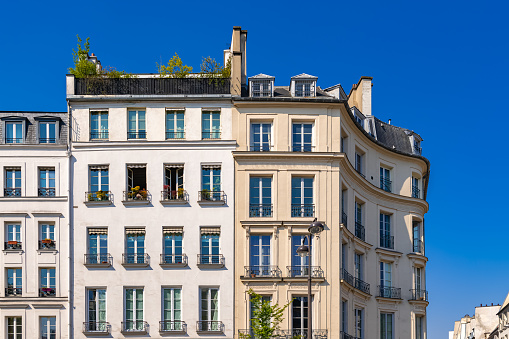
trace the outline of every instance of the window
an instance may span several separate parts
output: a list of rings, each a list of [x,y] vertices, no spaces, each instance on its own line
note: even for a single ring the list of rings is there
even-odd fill
[[[313,134],[312,136],[313,124],[311,123],[293,123],[292,128],[292,152],[311,152],[313,148],[312,144],[312,140]]]
[[[90,138],[91,140],[98,139],[109,139],[108,120],[108,111],[97,111],[95,112],[91,112],[91,121]]]
[[[272,177],[250,177],[250,202],[249,217],[272,217],[272,202],[271,195],[272,191],[271,189]]]
[[[145,229],[126,229],[126,245],[125,264],[146,264],[147,262],[145,258]]]
[[[7,339],[21,339],[23,338],[22,327],[22,318],[20,317],[7,317]]]
[[[341,193],[341,198],[342,216],[342,222],[344,226],[347,226],[347,193],[348,193],[346,189],[343,189]]]
[[[21,121],[17,121],[15,122],[6,122],[5,125],[6,130],[5,139],[5,143],[8,144],[23,143],[24,139],[24,135],[23,130],[24,123]]]
[[[394,249],[394,238],[391,234],[391,215],[383,213],[380,213],[380,247],[391,249]]]
[[[364,173],[362,172],[364,171],[363,166],[364,155],[358,152],[355,152],[355,170],[364,177],[365,177]]]
[[[314,217],[313,190],[313,178],[307,177],[292,177],[292,196],[291,217]]]
[[[138,200],[147,200],[149,196],[146,189],[147,185],[146,174],[146,164],[132,164],[127,166],[128,184],[127,191],[124,197],[125,201]]]
[[[7,250],[21,250],[22,248],[21,235],[21,225],[19,224],[7,224],[6,227],[7,234],[6,235],[7,243],[6,241],[5,248]]]
[[[21,296],[22,294],[22,269],[20,268],[8,268],[7,270],[6,268],[7,283],[7,287],[5,291],[5,295],[8,296]]]
[[[182,314],[181,316],[182,308],[182,294],[180,288],[163,288],[163,318],[162,329],[166,331],[183,331],[182,322]]]
[[[41,268],[40,271],[40,287],[39,296],[42,297],[52,297],[56,296],[56,281],[55,268]]]
[[[354,337],[356,337],[358,339],[362,339],[364,338],[363,321],[363,309],[354,309],[355,321],[355,330]]]
[[[163,251],[164,259],[163,263],[168,264],[180,264],[184,263],[183,252],[183,233],[182,228],[163,228],[163,232],[164,246]]]
[[[88,247],[87,264],[109,264],[108,243],[108,234],[106,228],[89,228],[88,233]]]
[[[255,306],[253,302],[252,301],[253,298],[251,296],[250,301],[250,306],[251,304],[250,311],[250,320],[249,325],[251,329],[252,323],[252,319],[256,318],[255,317]],[[261,300],[262,304],[268,302],[270,305],[272,297],[271,296],[261,296]]]
[[[251,144],[250,151],[270,151],[272,147],[272,136],[271,138],[272,130],[272,123],[251,123]]]
[[[221,192],[221,165],[202,165],[202,183],[201,200],[206,200],[219,201],[224,199]]]
[[[109,200],[109,167],[106,165],[99,166],[89,166],[90,176],[90,191],[87,196],[87,201],[96,201]]]
[[[87,289],[87,330],[90,331],[96,331],[103,332],[107,331],[106,314],[106,289]]]
[[[220,331],[221,327],[219,319],[219,298],[218,294],[219,292],[218,288],[203,288],[203,286],[200,290],[200,320],[201,324],[200,331]]]
[[[166,110],[166,139],[185,139],[185,128],[184,111],[180,111]]]
[[[340,138],[340,152],[342,153],[346,153],[348,148],[348,141],[347,136],[345,136]],[[342,134],[345,134],[343,131]]]
[[[413,252],[419,253],[423,253],[423,243],[421,239],[421,226],[420,222],[416,221],[413,221],[412,226],[413,246]]]
[[[414,151],[415,153],[420,155],[422,153],[421,142],[415,138],[415,135],[414,137]]]
[[[53,250],[56,248],[55,239],[55,226],[54,224],[50,224],[44,223],[45,224],[40,224],[40,234],[39,249],[46,249]]]
[[[126,288],[125,291],[125,318],[124,331],[141,331],[145,330],[144,321],[144,303],[143,288]]]
[[[251,96],[254,97],[271,97],[273,92],[272,91],[272,86],[273,80],[258,80],[254,81],[250,81],[251,85]]]
[[[21,167],[5,167],[5,178],[6,178],[5,182],[4,197],[17,197],[21,196]]]
[[[341,305],[341,328],[342,332],[347,333],[348,333],[348,303],[346,300],[342,300]]]
[[[314,81],[308,81],[298,80],[300,81],[295,81],[295,96],[298,97],[307,97],[314,96]]]
[[[56,195],[55,184],[55,167],[49,168],[39,168],[39,180],[38,197],[53,197]]]
[[[414,267],[414,288],[418,294],[419,296],[421,293],[421,281],[422,283],[421,276],[421,268],[419,267]]]
[[[380,188],[388,192],[392,192],[392,187],[391,189],[392,183],[392,182],[390,179],[390,170],[386,168],[382,167],[380,167]]]
[[[294,298],[292,304],[292,323],[293,335],[298,335],[305,336],[307,332],[308,326],[308,297],[299,296]]]
[[[40,338],[43,339],[56,339],[56,317],[40,317]]]
[[[412,197],[416,198],[420,198],[419,180],[418,178],[414,177],[412,177]]]
[[[393,314],[391,313],[380,313],[380,331],[381,331],[380,335],[380,339],[394,339],[393,332]]]
[[[380,262],[380,296],[383,297],[389,298],[393,297],[391,288],[392,286],[392,264],[390,263],[384,262]]]
[[[219,249],[220,232],[219,228],[212,228],[208,229],[203,227],[201,230],[201,245],[200,264],[220,264],[222,260],[219,253]]]
[[[348,269],[347,254],[347,245],[344,243],[342,243],[341,246],[341,263],[343,271]]]
[[[422,316],[416,316],[415,319],[415,339],[424,339],[424,317]]]
[[[360,239],[364,241],[365,239],[365,229],[362,222],[363,218],[363,206],[365,205],[358,202],[356,202],[355,205],[355,236]]]
[[[163,200],[181,200],[186,198],[185,196],[183,180],[184,176],[184,165],[177,164],[175,165],[165,165],[165,178],[163,196]]]
[[[58,123],[55,121],[40,121],[39,124],[39,143],[43,144],[44,143],[56,143],[58,136],[57,129],[58,131]]]
[[[128,110],[128,139],[146,139],[145,111],[146,110]]]
[[[364,258],[362,254],[356,253],[355,252],[354,259],[354,263],[355,267],[354,276],[357,280],[363,280],[363,262]]]
[[[270,246],[271,240],[271,235],[251,235],[250,240],[250,272],[249,272],[252,277],[259,276],[270,276],[272,272],[270,265],[271,263],[271,250]]]
[[[309,271],[309,256],[305,256],[301,257],[297,252],[298,247],[304,244],[307,245],[306,236],[302,235],[292,235],[291,262],[291,268],[290,277],[307,277],[309,274],[308,269]],[[313,248],[311,243],[310,251]]]
[[[202,139],[221,139],[220,126],[220,111],[203,111],[202,114]]]

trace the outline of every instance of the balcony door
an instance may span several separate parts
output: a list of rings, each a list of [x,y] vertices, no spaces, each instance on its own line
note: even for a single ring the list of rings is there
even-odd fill
[[[313,177],[292,177],[292,191],[291,189],[292,198],[291,202],[292,204],[291,217],[314,217],[313,190]]]
[[[145,229],[135,230],[131,230],[127,229],[126,232],[126,252],[127,256],[126,259],[126,263],[145,263],[144,253],[145,254]]]
[[[309,272],[309,256],[304,256],[302,257],[298,255],[297,251],[298,247],[304,244],[307,245],[306,237],[302,235],[292,235],[292,257],[291,276],[294,277],[308,276]],[[312,252],[312,245],[310,249]]]
[[[128,331],[138,331],[144,329],[144,307],[143,288],[136,288],[134,289],[125,289],[125,322],[124,329]]]
[[[251,126],[251,151],[270,151],[271,147],[271,137],[272,123],[252,123]]]
[[[219,299],[218,292],[219,292],[217,288],[201,288],[200,303],[200,321],[202,322],[201,329],[204,331],[216,331],[220,330],[219,317]]]
[[[87,304],[88,310],[87,314],[88,318],[88,331],[106,331],[106,289],[89,289],[87,294],[88,302]]]
[[[301,336],[306,337],[308,326],[308,297],[298,296],[300,297],[294,297],[292,304],[292,336]]]
[[[256,276],[267,276],[271,274],[270,265],[270,254],[271,250],[270,245],[270,235],[252,235],[250,247],[251,247],[250,254],[250,274]]]

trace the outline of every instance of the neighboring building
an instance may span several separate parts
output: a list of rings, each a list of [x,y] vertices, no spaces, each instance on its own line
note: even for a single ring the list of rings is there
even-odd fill
[[[498,326],[496,330],[496,336],[493,336],[493,338],[498,339],[508,339],[509,337],[509,292],[502,305],[497,313],[499,324],[498,322]]]
[[[0,178],[0,216],[2,231],[0,236],[3,254],[0,259],[2,287],[0,291],[0,338],[68,338],[69,293],[69,192],[68,179],[69,175],[68,130],[67,112],[8,112],[2,111],[0,115],[0,153],[2,174]]]
[[[496,313],[501,309],[499,305],[495,305],[491,304],[491,306],[481,304],[481,305],[475,308],[474,316],[466,315],[458,321],[455,322],[454,331],[450,332],[449,337],[452,339],[482,339],[493,338],[491,335],[494,330],[498,327],[499,320]]]
[[[234,28],[231,53],[236,57],[231,66],[238,76],[232,78],[232,88],[242,88],[233,97],[233,137],[239,145],[233,154],[235,161],[235,240],[236,244],[235,285],[235,324],[238,335],[250,333],[251,307],[247,292],[250,288],[280,306],[294,300],[285,312],[280,336],[306,335],[308,323],[308,305],[312,307],[313,338],[361,338],[365,339],[426,338],[426,309],[428,302],[425,276],[427,259],[424,249],[424,216],[428,209],[426,198],[429,170],[429,161],[421,155],[420,136],[412,131],[390,125],[375,118],[371,111],[371,77],[362,77],[347,97],[340,84],[323,90],[317,84],[317,77],[302,73],[289,79],[290,87],[274,86],[274,76],[261,74],[247,78],[245,74],[245,32]],[[312,270],[308,271],[308,257],[298,257],[296,250],[301,243],[315,217],[325,225],[325,230],[311,240]],[[307,299],[307,277],[312,274],[312,302]]]
[[[73,294],[74,310],[72,318],[75,339],[107,335],[114,338],[166,337],[179,338],[233,338],[234,221],[234,170],[232,154],[236,144],[232,137],[230,81],[193,77],[184,79],[162,78],[153,74],[138,74],[133,79],[77,79],[67,75],[67,98],[72,125],[73,200],[74,238]]]

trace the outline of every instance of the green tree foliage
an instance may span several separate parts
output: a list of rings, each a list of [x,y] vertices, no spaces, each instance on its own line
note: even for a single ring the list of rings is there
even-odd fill
[[[203,58],[201,66],[201,72],[200,72],[203,77],[216,78],[229,78],[231,74],[231,58],[229,58],[225,66],[222,66],[212,58],[209,56]]]
[[[192,67],[190,66],[184,65],[180,57],[176,54],[168,61],[168,65],[160,65],[156,63],[160,76],[162,77],[185,78],[188,74],[192,72]]]
[[[96,64],[88,60],[88,54],[90,49],[89,36],[82,45],[82,39],[77,35],[78,42],[77,46],[77,50],[73,49],[73,53],[74,68],[68,68],[69,73],[75,75],[76,78],[83,78],[97,76],[98,74]]]

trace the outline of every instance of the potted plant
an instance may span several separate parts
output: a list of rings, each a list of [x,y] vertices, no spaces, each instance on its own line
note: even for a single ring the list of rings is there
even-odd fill
[[[184,189],[182,188],[178,188],[177,193],[177,199],[184,199]]]
[[[148,195],[148,193],[146,189],[142,189],[138,191],[137,198],[140,200],[146,200]]]
[[[8,245],[17,245],[18,243],[18,241],[14,240],[10,240],[12,241],[8,241]]]
[[[100,190],[96,192],[96,196],[98,201],[106,200],[107,194],[105,191]]]
[[[203,189],[201,192],[202,200],[210,200],[210,191],[207,189]]]
[[[93,201],[95,200],[93,196],[93,193],[88,193],[87,197],[87,201]]]
[[[48,238],[44,239],[41,241],[41,242],[45,244],[51,244],[53,240]]]

